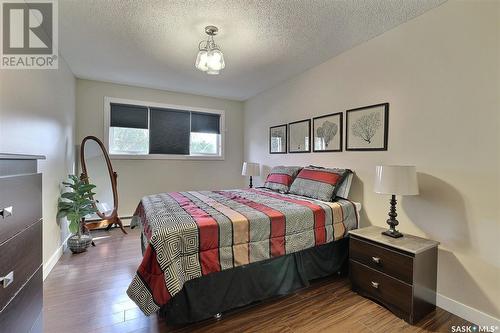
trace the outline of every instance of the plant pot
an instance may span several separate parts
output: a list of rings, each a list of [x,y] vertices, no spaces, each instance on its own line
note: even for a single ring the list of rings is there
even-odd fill
[[[90,245],[92,241],[92,237],[89,235],[82,234],[84,235],[78,236],[77,234],[73,234],[75,235],[70,236],[67,242],[67,244],[70,250],[74,253],[78,253],[85,252],[86,250]]]

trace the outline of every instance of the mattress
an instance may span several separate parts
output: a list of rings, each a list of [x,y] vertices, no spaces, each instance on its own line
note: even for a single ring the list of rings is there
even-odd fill
[[[345,199],[339,199],[334,202],[326,202],[295,195],[282,194],[265,189],[175,192],[152,195],[142,198],[132,221],[132,226],[139,225],[147,243],[143,260],[127,291],[128,295],[147,316],[156,312],[181,290],[185,282],[217,272],[285,255],[338,240],[346,236],[348,231],[358,227],[360,205]]]

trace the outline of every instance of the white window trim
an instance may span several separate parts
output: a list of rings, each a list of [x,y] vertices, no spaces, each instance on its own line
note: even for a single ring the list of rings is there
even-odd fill
[[[111,103],[136,105],[140,106],[175,109],[195,112],[210,113],[220,115],[220,140],[219,144],[220,150],[220,156],[208,155],[185,155],[163,154],[111,154],[109,155],[111,159],[133,160],[160,160],[164,159],[177,160],[225,160],[225,134],[226,130],[225,125],[225,110],[212,109],[208,108],[169,104],[136,100],[111,97],[105,96],[104,99],[104,145],[109,152],[109,140],[110,118],[110,107]]]

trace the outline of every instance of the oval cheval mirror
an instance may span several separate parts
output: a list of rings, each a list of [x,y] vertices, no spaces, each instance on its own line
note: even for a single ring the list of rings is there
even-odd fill
[[[113,170],[109,156],[103,143],[97,137],[91,136],[87,136],[82,140],[80,154],[82,173],[81,178],[87,182],[96,185],[93,191],[95,194],[93,197],[94,205],[98,218],[87,219],[85,226],[89,229],[104,227],[108,230],[114,225],[118,226],[126,234],[127,234],[119,217],[117,212],[118,206],[117,181],[117,174]]]

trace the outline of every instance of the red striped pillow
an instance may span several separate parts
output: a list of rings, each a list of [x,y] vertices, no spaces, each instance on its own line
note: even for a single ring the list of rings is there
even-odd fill
[[[280,184],[288,187],[292,184],[293,180],[292,176],[291,176],[287,174],[280,174],[274,173],[276,174],[271,174],[267,177],[266,181],[269,182]]]
[[[318,168],[306,167],[301,170],[292,184],[289,193],[305,196],[324,201],[332,201],[335,197],[337,189],[349,172],[347,169],[325,168]]]
[[[277,166],[272,169],[265,182],[264,187],[268,188],[272,190],[279,191],[285,193],[287,193],[297,174],[301,169],[301,167],[289,166]]]
[[[332,185],[337,185],[338,181],[342,176],[342,175],[334,172],[330,172],[323,170],[319,170],[307,169],[308,168],[304,169],[298,174],[297,178],[299,178],[311,180],[320,182]]]

